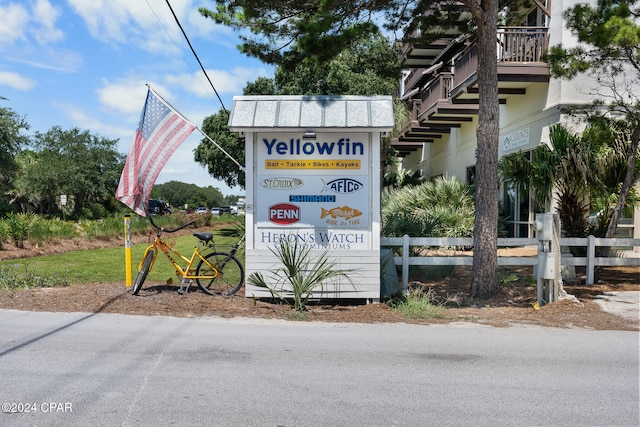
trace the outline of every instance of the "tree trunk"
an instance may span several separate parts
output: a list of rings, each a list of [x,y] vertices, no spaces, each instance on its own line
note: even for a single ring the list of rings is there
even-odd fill
[[[497,72],[497,34],[498,0],[476,0],[467,2],[478,26],[478,70],[479,106],[477,136],[476,187],[476,213],[474,227],[474,241],[471,295],[478,298],[487,298],[498,290],[497,268],[498,192],[499,188],[498,169],[499,107]]]
[[[623,209],[630,191],[638,177],[634,176],[640,136],[640,123],[637,123],[635,128],[631,136],[630,149],[627,162],[627,171],[618,197],[618,201],[613,210],[612,215],[605,236],[606,238],[610,238],[614,237]]]

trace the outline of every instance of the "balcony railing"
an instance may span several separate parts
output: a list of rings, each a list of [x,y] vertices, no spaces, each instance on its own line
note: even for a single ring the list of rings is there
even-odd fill
[[[497,40],[497,58],[499,65],[516,64],[525,65],[529,63],[537,64],[542,63],[542,56],[548,49],[548,27],[519,26],[517,27],[502,27],[498,29]],[[475,43],[464,49],[455,62],[455,78],[454,87],[463,82],[477,71],[477,47]],[[404,80],[404,88],[412,88],[423,76],[423,72],[428,68],[413,68],[409,74]],[[411,42],[402,47],[407,51],[413,48]]]
[[[548,28],[544,27],[504,27],[498,29],[498,62],[542,62],[542,55],[547,51],[548,45]]]
[[[452,88],[453,76],[450,72],[440,73],[435,80],[432,80],[421,93],[422,107],[428,107],[434,105],[440,101],[447,100],[449,96],[449,92]]]
[[[548,28],[544,27],[503,27],[498,29],[497,50],[497,55],[498,65],[523,65],[532,64],[536,65],[543,63],[542,57],[548,48]],[[453,87],[456,88],[476,73],[478,62],[477,45],[474,44],[467,47],[456,60],[454,64],[454,78]]]

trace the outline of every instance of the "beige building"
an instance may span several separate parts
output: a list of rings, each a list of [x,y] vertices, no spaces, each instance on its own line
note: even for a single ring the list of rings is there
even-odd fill
[[[478,123],[477,48],[474,41],[459,33],[451,32],[439,40],[423,45],[404,44],[402,60],[405,73],[401,89],[401,97],[411,105],[411,122],[393,143],[402,158],[401,168],[419,171],[426,180],[445,175],[454,176],[471,184],[475,178],[476,128]],[[549,140],[549,126],[559,123],[565,124],[575,131],[582,131],[580,124],[561,113],[562,107],[592,102],[596,90],[602,91],[596,81],[586,76],[571,81],[550,78],[548,65],[542,61],[542,56],[550,46],[561,44],[567,47],[577,43],[563,24],[562,12],[578,2],[573,0],[534,0],[534,5],[518,26],[501,26],[498,30],[498,73],[500,104],[499,156],[520,151],[529,152],[540,144]],[[527,195],[520,195],[501,186],[500,199],[511,219],[510,237],[534,237],[535,211]],[[622,218],[618,235],[622,237],[640,238],[640,209],[636,208],[634,218]]]

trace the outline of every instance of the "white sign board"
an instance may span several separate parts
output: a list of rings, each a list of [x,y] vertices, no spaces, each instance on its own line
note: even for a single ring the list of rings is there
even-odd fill
[[[273,246],[284,239],[316,249],[368,249],[370,227],[371,195],[369,183],[370,147],[369,135],[362,133],[317,133],[314,138],[308,138],[301,132],[297,134],[262,133],[257,135],[256,193],[254,210],[256,229],[256,248]]]
[[[341,269],[349,272],[349,280],[337,277],[313,292],[319,298],[380,298],[380,135],[394,127],[391,97],[331,96],[248,96],[234,98],[234,106],[229,119],[229,128],[245,136],[246,158],[246,277],[258,272],[275,281],[268,285],[281,286],[268,272],[283,268],[282,262],[274,252],[284,241],[309,250],[311,261],[325,255]],[[245,297],[271,297],[269,290],[245,283]]]

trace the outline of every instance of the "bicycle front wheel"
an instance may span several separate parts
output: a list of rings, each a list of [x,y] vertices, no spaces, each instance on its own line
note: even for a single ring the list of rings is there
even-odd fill
[[[244,270],[239,260],[227,253],[215,252],[206,256],[199,263],[196,269],[196,276],[208,276],[205,278],[200,278],[196,280],[199,287],[206,293],[212,295],[219,294],[227,296],[235,294],[241,288],[244,281]],[[215,266],[214,270],[210,265]]]
[[[154,252],[153,250],[149,250],[142,264],[142,266],[138,273],[135,281],[131,290],[131,292],[134,296],[138,294],[146,278],[153,260]]]

